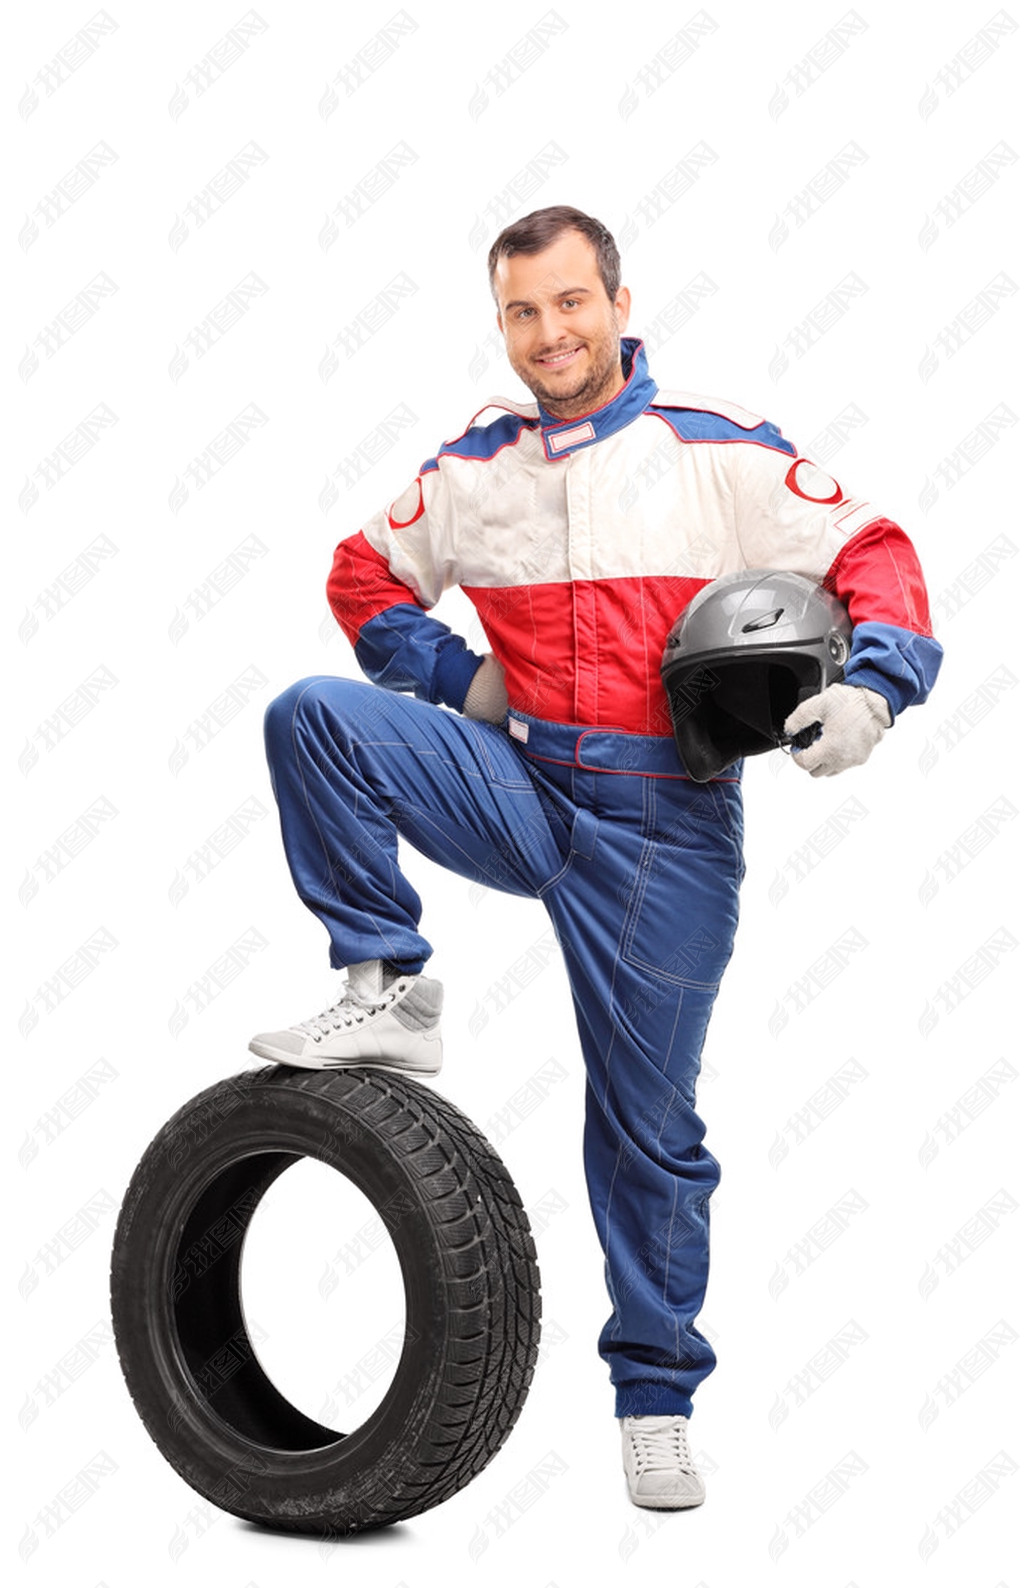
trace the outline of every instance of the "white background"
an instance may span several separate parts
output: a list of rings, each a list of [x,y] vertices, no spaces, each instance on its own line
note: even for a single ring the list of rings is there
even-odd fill
[[[179,1582],[246,1588],[348,1577],[373,1586],[671,1579],[686,1588],[778,1579],[792,1585],[1019,1584],[1021,1293],[1016,1015],[1019,596],[1016,472],[1021,261],[1010,240],[1022,169],[1010,85],[1021,54],[1018,14],[972,4],[754,7],[598,7],[368,6],[147,6],[114,1],[91,35],[88,9],[60,3],[24,12],[5,50],[5,102],[14,125],[6,246],[14,306],[3,347],[16,437],[3,467],[9,526],[10,769],[20,811],[11,828],[9,1313],[21,1326],[7,1430],[19,1482],[8,1552],[24,1581],[91,1588]],[[910,532],[923,562],[946,660],[930,701],[901,718],[864,768],[815,782],[777,754],[747,764],[747,860],[740,933],[708,1038],[698,1104],[724,1177],[712,1203],[712,1277],[701,1321],[720,1363],[697,1394],[690,1439],[709,1486],[704,1508],[658,1516],[627,1501],[611,1390],[595,1341],[609,1309],[580,1163],[583,1081],[568,992],[541,905],[476,890],[409,854],[447,999],[442,1090],[496,1141],[534,1219],[545,1296],[542,1359],[520,1422],[484,1474],[442,1507],[382,1533],[333,1544],[263,1535],[198,1500],[163,1460],[132,1410],[110,1340],[106,1278],[116,1208],[145,1145],[186,1098],[249,1065],[248,1036],[314,1013],[334,990],[322,929],[293,895],[262,755],[261,710],[293,679],[321,670],[360,676],[323,596],[331,554],[493,392],[522,396],[496,342],[484,258],[502,224],[558,201],[598,214],[619,237],[634,316],[661,385],[726,397],[755,410]],[[295,1169],[253,1225],[248,1302],[282,1386],[316,1412],[401,1318],[401,1289],[385,1248],[345,1277],[335,1255],[370,1214],[339,1182]],[[262,287],[200,357],[197,328],[253,272]],[[216,474],[196,463],[244,410],[262,417]],[[400,276],[406,292],[354,352],[349,327]],[[205,208],[200,196],[243,148],[256,151],[237,190]],[[469,602],[452,591],[435,611],[484,649]],[[825,1507],[812,1500],[838,1465],[859,1469]],[[353,1427],[381,1396],[386,1377],[339,1417]],[[390,445],[351,458],[391,415]],[[100,275],[115,286],[84,310],[78,296]],[[243,807],[251,821],[233,848],[226,823]],[[668,308],[698,278],[689,319]],[[845,280],[842,315],[818,307]],[[201,618],[196,590],[223,589]]]

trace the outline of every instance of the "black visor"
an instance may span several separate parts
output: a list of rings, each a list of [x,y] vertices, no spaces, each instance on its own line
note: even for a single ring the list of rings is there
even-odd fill
[[[667,670],[665,679],[680,757],[691,779],[707,782],[739,758],[768,751],[782,744],[783,723],[799,702],[822,688],[820,663],[812,656],[789,651],[784,658],[748,657],[685,665]]]

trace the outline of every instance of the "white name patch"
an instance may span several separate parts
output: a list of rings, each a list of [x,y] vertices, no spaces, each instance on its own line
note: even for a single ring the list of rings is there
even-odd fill
[[[582,441],[594,439],[595,434],[594,427],[589,421],[557,436],[548,438],[551,451],[557,451],[576,444]]]

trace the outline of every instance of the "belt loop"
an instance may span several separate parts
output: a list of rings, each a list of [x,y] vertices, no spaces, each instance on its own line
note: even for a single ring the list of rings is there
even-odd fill
[[[587,807],[593,809],[597,802],[597,779],[599,774],[594,771],[577,765],[573,769],[571,775],[571,788],[573,801],[579,807]]]

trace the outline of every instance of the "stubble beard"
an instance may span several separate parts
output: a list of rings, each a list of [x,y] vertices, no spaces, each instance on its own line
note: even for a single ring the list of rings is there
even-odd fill
[[[532,364],[516,371],[540,404],[556,418],[569,418],[589,411],[602,404],[602,394],[609,388],[614,388],[614,373],[621,368],[621,352],[617,324],[613,335],[599,345],[584,341],[583,345],[601,357],[600,366],[593,366],[574,390],[557,393],[550,391],[538,376]]]

